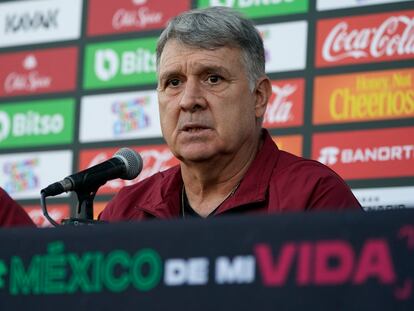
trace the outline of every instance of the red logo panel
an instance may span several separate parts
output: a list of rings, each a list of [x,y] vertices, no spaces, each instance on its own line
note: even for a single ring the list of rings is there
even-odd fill
[[[58,223],[65,219],[69,219],[70,215],[70,210],[69,205],[65,204],[48,204],[47,209],[49,216]],[[33,221],[38,227],[54,227],[43,215],[41,207],[37,205],[27,205],[29,206],[24,206],[25,210]]]
[[[304,78],[295,79],[272,81],[272,94],[267,106],[266,112],[264,118],[263,126],[267,128],[276,128],[298,126],[303,125],[304,89]]]
[[[190,0],[172,1],[146,0],[106,0],[103,5],[102,0],[90,0],[88,14],[88,35],[93,36],[98,35],[130,32],[164,28],[168,20],[182,12],[190,9]]]
[[[329,166],[345,179],[358,179],[384,177],[414,176],[414,127],[401,127],[403,128],[372,130],[356,131],[316,134],[313,136],[312,151],[312,158],[321,162]]]
[[[134,184],[156,173],[167,169],[179,163],[166,145],[157,145],[150,146],[130,147],[140,153],[143,160],[143,170],[135,180],[125,180],[117,179],[109,181],[99,189],[98,194],[105,194],[116,193],[122,187]],[[79,171],[98,164],[111,158],[118,149],[119,148],[103,148],[105,149],[83,150],[80,154],[80,164]]]
[[[321,67],[341,65],[405,59],[414,58],[414,10],[409,11],[403,11],[381,14],[322,20],[317,23],[316,54],[316,63],[317,67]]]
[[[0,55],[0,97],[24,95],[29,95],[41,93],[48,93],[74,90],[76,85],[78,50],[73,46],[68,48],[61,48],[20,52],[4,54]]]

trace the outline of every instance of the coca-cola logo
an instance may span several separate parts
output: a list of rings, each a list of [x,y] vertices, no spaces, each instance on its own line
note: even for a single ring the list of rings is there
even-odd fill
[[[5,33],[16,33],[20,31],[26,32],[32,30],[58,28],[58,19],[59,9],[50,9],[45,12],[37,11],[30,13],[24,13],[20,15],[14,14],[10,15],[6,15],[5,20]]]
[[[112,21],[112,25],[114,29],[118,30],[124,28],[131,27],[144,28],[150,25],[156,25],[162,22],[163,16],[163,12],[156,12],[152,11],[147,7],[141,7],[133,10],[121,9],[117,10],[113,16]],[[145,4],[146,0],[142,1],[134,1],[134,4],[138,6]]]
[[[285,123],[292,119],[292,108],[293,104],[289,97],[297,90],[297,86],[289,83],[282,86],[272,85],[272,95],[271,99],[268,104],[264,118],[264,122],[269,123]]]
[[[4,89],[6,93],[11,93],[17,91],[35,91],[39,89],[46,89],[50,87],[52,82],[52,78],[48,76],[42,76],[39,72],[35,70],[37,68],[38,64],[36,57],[34,55],[30,54],[23,59],[22,67],[29,72],[21,73],[13,72],[6,76],[4,83]]]
[[[151,149],[139,150],[139,154],[140,154],[143,160],[143,169],[136,179],[132,180],[127,180],[115,179],[107,182],[104,187],[112,189],[118,189],[124,186],[128,186],[136,183],[157,173],[165,170],[177,164],[178,160],[174,156],[168,148],[155,149]],[[91,167],[109,159],[109,155],[108,152],[99,152],[89,161],[88,167]]]
[[[340,22],[334,26],[327,36],[323,44],[322,51],[322,56],[325,62],[337,62],[347,58],[356,59],[360,59],[370,57],[377,58],[399,56],[409,55],[414,54],[414,19],[403,14],[398,16],[391,16],[387,18],[377,27],[366,27],[359,29],[353,29],[347,21]]]

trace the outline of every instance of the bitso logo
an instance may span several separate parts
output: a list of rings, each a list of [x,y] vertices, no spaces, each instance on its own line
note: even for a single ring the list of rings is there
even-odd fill
[[[320,151],[320,155],[318,159],[318,161],[326,165],[333,165],[338,162],[339,148],[331,146],[330,147],[326,147],[321,149]]]
[[[118,55],[115,51],[110,49],[100,50],[97,51],[95,57],[95,72],[98,78],[104,81],[110,80],[120,73],[122,75],[130,75],[134,74],[155,72],[155,54],[146,49],[139,48],[135,51],[127,51],[118,56]]]
[[[95,72],[98,78],[104,81],[107,81],[113,78],[117,74],[119,66],[119,60],[117,54],[113,50],[109,49],[103,50],[97,50],[95,58]]]
[[[84,68],[85,84],[85,88],[131,85],[143,84],[156,82],[156,57],[155,52],[156,38],[141,39],[102,44],[102,43],[91,45],[86,48],[86,59]]]
[[[7,138],[9,136],[10,128],[10,120],[8,116],[5,112],[0,111],[0,142]]]
[[[59,144],[72,142],[72,134],[74,111],[74,101],[70,99],[64,99],[60,100],[46,101],[37,102],[39,101],[27,102],[19,105],[13,104],[2,105],[0,113],[0,148],[15,147],[23,147],[48,144],[61,143]]]

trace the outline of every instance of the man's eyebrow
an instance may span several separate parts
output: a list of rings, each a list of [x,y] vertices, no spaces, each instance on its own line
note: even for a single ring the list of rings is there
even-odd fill
[[[221,66],[217,66],[213,64],[203,65],[205,64],[195,65],[195,72],[197,75],[205,73],[216,73],[224,75],[230,76],[230,73],[225,67]],[[159,77],[159,81],[163,81],[168,78],[174,76],[178,76],[182,75],[182,71],[179,69],[172,69],[161,73]]]
[[[180,72],[181,71],[173,69],[175,70],[169,70],[164,72],[160,74],[159,79],[161,81],[162,81],[172,76],[176,76],[180,75]]]

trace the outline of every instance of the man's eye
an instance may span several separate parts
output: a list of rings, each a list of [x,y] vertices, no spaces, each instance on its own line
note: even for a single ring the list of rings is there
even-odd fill
[[[222,79],[223,78],[217,75],[211,75],[207,77],[207,82],[209,82],[211,84],[215,84],[219,83]]]
[[[175,87],[180,85],[180,80],[175,78],[176,79],[169,79],[166,84],[167,86],[171,87]]]

